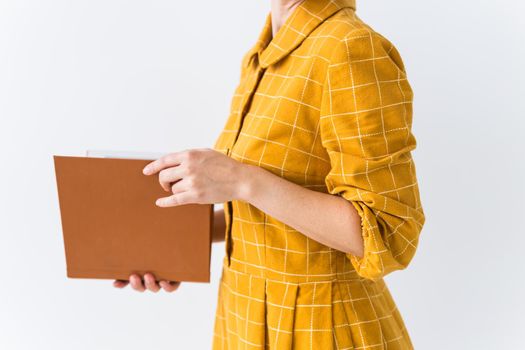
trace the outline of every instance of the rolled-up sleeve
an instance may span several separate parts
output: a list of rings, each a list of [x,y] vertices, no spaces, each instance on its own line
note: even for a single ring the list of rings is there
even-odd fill
[[[364,243],[364,256],[360,258],[350,253],[345,253],[358,274],[365,278],[376,280],[395,270],[405,269],[414,256],[425,218],[420,199],[415,166],[411,152],[417,145],[411,130],[413,93],[399,52],[390,41],[378,33],[367,29],[359,29],[338,41],[330,61],[323,90],[320,117],[320,134],[322,142],[330,158],[331,168],[325,179],[326,186],[330,194],[339,195],[352,203],[361,218],[362,235]]]

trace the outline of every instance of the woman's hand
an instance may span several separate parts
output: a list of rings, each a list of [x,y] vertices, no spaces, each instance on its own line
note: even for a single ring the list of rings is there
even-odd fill
[[[167,292],[172,292],[178,289],[180,285],[180,282],[173,282],[162,280],[158,283],[156,281],[154,275],[150,273],[146,273],[144,276],[144,284],[141,278],[138,274],[133,274],[129,276],[129,281],[123,280],[115,280],[112,285],[117,288],[123,288],[130,284],[133,289],[137,291],[142,292],[149,290],[156,293],[162,288]]]
[[[148,164],[143,170],[144,175],[151,175],[159,172],[159,181],[162,188],[168,192],[172,191],[172,195],[158,199],[156,204],[161,207],[166,207],[191,203],[207,204],[220,203],[241,198],[242,191],[246,190],[244,182],[247,165],[237,161],[220,152],[207,148],[202,149],[191,149],[168,154]]]

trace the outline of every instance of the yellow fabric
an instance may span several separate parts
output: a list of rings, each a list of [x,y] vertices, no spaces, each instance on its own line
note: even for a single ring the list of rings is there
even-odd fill
[[[406,267],[414,256],[425,218],[420,201],[415,166],[410,153],[417,145],[411,131],[413,94],[399,53],[392,43],[363,22],[355,13],[355,0],[304,0],[272,39],[270,13],[256,44],[243,58],[240,80],[232,100],[231,113],[213,148],[241,162],[256,165],[297,184],[313,190],[341,196],[351,202],[360,214],[366,254],[361,258],[324,246],[244,201],[235,200],[224,203],[226,222],[226,254],[224,258],[214,330],[213,349],[413,349],[412,344],[401,315],[383,279],[386,274]]]

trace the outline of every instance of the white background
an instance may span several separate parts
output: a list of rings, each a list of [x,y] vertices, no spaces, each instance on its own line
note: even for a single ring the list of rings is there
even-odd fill
[[[177,293],[143,293],[114,289],[109,280],[68,280],[66,275],[52,154],[79,155],[90,148],[160,152],[212,146],[228,115],[230,99],[237,82],[241,56],[256,40],[270,5],[265,0],[197,1],[75,0],[0,0],[0,174],[0,349],[210,349],[223,243],[213,247],[213,280],[211,284],[183,284]],[[394,43],[402,54],[415,95],[413,131],[419,143],[414,155],[427,222],[422,233],[419,248],[409,268],[386,277],[417,349],[523,349],[525,276],[523,256],[524,234],[524,98],[525,29],[522,20],[525,7],[521,1],[358,0],[358,15]]]

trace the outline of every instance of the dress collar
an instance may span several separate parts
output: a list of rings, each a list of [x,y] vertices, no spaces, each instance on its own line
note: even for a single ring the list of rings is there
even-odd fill
[[[302,42],[316,27],[330,16],[342,8],[349,7],[356,10],[356,0],[305,0],[298,5],[272,39],[272,28],[271,11],[267,14],[265,23],[257,41],[250,51],[250,59],[257,55],[261,68],[265,68],[277,62],[286,56],[302,43]]]

